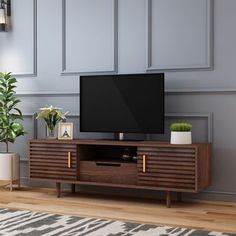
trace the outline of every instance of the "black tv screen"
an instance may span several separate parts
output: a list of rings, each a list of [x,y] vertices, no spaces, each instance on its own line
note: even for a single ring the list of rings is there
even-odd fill
[[[80,76],[80,132],[106,132],[129,133],[164,133],[164,75],[162,72],[157,74],[140,74],[118,75],[106,75]]]

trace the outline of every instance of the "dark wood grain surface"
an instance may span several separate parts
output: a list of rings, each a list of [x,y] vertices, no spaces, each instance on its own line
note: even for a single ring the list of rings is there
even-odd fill
[[[187,145],[172,145],[166,142],[152,141],[124,141],[102,140],[43,140],[29,140],[29,179],[53,181],[57,183],[57,195],[60,196],[60,183],[68,183],[86,185],[117,187],[160,190],[166,191],[166,203],[169,208],[170,204],[170,192],[198,192],[210,185],[211,177],[211,144],[207,143],[202,143]],[[128,152],[130,159],[123,159],[123,154]],[[137,161],[131,158],[138,157]]]

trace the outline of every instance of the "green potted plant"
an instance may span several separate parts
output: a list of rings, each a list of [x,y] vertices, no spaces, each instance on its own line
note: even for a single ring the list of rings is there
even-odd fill
[[[170,127],[171,133],[171,138],[170,143],[173,144],[191,144],[192,142],[192,134],[191,136],[192,125],[189,123],[172,123]]]
[[[13,77],[12,77],[11,73],[4,73],[0,72],[0,142],[5,143],[6,151],[0,153],[0,180],[5,180],[10,181],[19,180],[19,153],[9,152],[9,143],[14,143],[17,137],[26,134],[23,125],[18,121],[23,119],[22,112],[17,106],[21,101],[15,97],[15,91],[17,80]],[[12,187],[12,181],[11,183],[11,189]]]
[[[58,121],[66,119],[66,116],[68,112],[64,113],[61,110],[63,109],[56,107],[54,107],[51,105],[52,106],[40,108],[40,111],[37,116],[36,119],[42,118],[46,123],[47,127],[47,131],[48,135],[47,137],[51,139],[55,139],[55,128]]]

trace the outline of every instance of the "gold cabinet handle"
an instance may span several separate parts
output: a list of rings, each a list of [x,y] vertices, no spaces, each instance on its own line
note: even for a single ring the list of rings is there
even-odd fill
[[[68,152],[68,168],[71,168],[71,152]]]
[[[146,171],[146,155],[143,155],[142,159],[143,163],[143,173],[147,172]]]

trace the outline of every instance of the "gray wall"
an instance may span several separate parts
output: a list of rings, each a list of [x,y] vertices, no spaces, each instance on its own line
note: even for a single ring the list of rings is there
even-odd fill
[[[79,107],[79,75],[86,73],[137,73],[155,70],[166,70],[166,136],[149,136],[149,138],[169,139],[168,124],[176,120],[185,120],[193,123],[193,141],[213,141],[213,162],[212,186],[198,197],[232,199],[236,200],[236,186],[234,182],[236,178],[236,148],[234,136],[236,129],[234,122],[236,115],[235,108],[236,96],[236,51],[235,47],[236,37],[235,25],[236,19],[236,0],[214,0],[214,32],[212,36],[210,17],[209,0],[176,0],[174,4],[172,0],[99,0],[12,0],[11,30],[7,33],[0,33],[0,71],[12,71],[17,77],[19,82],[17,92],[22,101],[21,107],[25,115],[24,123],[28,132],[26,136],[19,139],[12,149],[21,151],[22,179],[27,178],[27,139],[32,138],[34,129],[32,115],[39,107],[51,104],[62,107],[72,115],[70,119],[75,123],[75,137],[78,137]],[[42,121],[38,128],[39,137],[43,137],[44,131]],[[192,11],[191,5],[197,3]],[[182,27],[178,28],[177,19]],[[87,135],[93,137],[92,133]],[[169,40],[171,36],[173,41]]]

